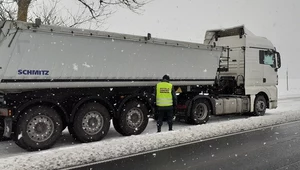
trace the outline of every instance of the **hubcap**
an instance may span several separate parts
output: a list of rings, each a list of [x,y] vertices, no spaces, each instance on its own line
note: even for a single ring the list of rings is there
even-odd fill
[[[133,108],[128,111],[126,120],[129,127],[133,129],[140,127],[143,121],[143,119],[144,119],[142,110],[138,108]]]
[[[100,132],[103,127],[104,120],[102,115],[97,111],[90,111],[92,112],[88,112],[83,118],[82,123],[82,127],[85,132],[90,135],[94,135]]]
[[[257,100],[257,104],[256,107],[259,112],[263,112],[264,111],[266,106],[264,101],[260,101],[262,100],[258,101]]]
[[[195,107],[194,114],[194,118],[198,120],[202,120],[206,117],[208,113],[208,109],[206,105],[202,103],[200,103]]]
[[[43,142],[47,140],[51,137],[54,132],[54,123],[48,116],[44,115],[39,115],[32,118],[27,125],[27,131],[26,131],[30,139],[36,142]]]

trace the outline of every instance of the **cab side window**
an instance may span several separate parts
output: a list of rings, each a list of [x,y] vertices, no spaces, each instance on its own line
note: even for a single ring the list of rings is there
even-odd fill
[[[275,66],[275,53],[270,51],[268,51],[260,50],[259,53],[259,62],[260,64],[269,65],[274,68]]]

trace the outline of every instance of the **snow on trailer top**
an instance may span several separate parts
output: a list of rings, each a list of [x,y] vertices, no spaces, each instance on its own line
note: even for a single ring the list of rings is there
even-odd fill
[[[212,45],[214,44],[218,46],[240,47],[245,46],[243,47],[253,48],[251,47],[260,48],[264,48],[271,49],[275,50],[275,48],[271,41],[264,37],[258,36],[257,36],[247,29],[244,25],[239,25],[241,26],[230,27],[232,28],[221,29],[217,29],[207,30],[205,37],[204,44],[208,45]],[[223,41],[219,41],[219,39],[226,37],[233,37],[229,42],[227,38],[225,45]],[[229,44],[227,43],[230,42]]]
[[[29,30],[33,31],[34,32],[38,31],[43,32],[48,32],[58,34],[63,34],[81,36],[95,37],[112,39],[119,40],[137,41],[138,42],[149,43],[165,45],[175,46],[188,48],[205,49],[214,50],[218,50],[218,51],[224,48],[225,47],[219,47],[197,43],[188,42],[184,41],[171,40],[169,39],[153,38],[149,32],[147,36],[140,36],[136,35],[124,34],[112,32],[85,29],[66,27],[50,25],[42,25],[38,26],[37,27],[35,23],[24,22],[20,21],[5,21],[10,25],[10,29]]]

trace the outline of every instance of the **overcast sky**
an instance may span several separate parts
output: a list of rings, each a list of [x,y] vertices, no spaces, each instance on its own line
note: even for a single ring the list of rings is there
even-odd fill
[[[271,40],[281,54],[282,58],[283,66],[280,71],[280,77],[284,76],[287,68],[289,68],[290,76],[300,78],[298,75],[300,56],[298,42],[300,38],[300,0],[215,0],[211,1],[205,0],[155,0],[145,6],[141,16],[125,9],[120,9],[106,21],[104,28],[108,31],[133,34],[138,35],[145,35],[149,32],[154,37],[188,41],[203,43],[204,36],[206,29],[225,28],[243,24],[254,34],[266,37]]]

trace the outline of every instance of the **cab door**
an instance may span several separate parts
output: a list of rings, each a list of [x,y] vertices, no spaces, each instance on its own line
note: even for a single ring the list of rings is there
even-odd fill
[[[263,65],[263,71],[262,76],[263,74],[263,79],[262,81],[264,86],[270,86],[277,85],[278,79],[277,74],[276,61],[275,53],[274,51],[266,50],[260,50],[259,53],[259,63]]]

